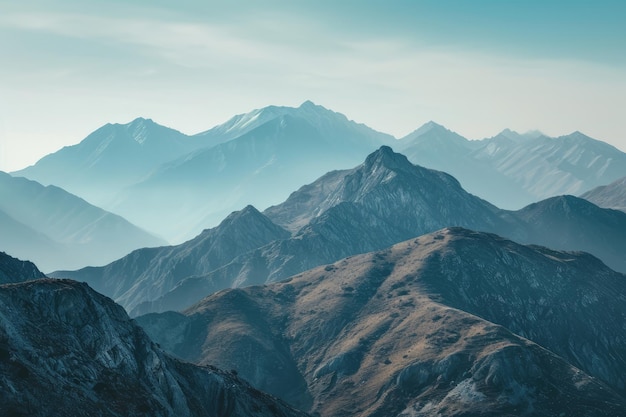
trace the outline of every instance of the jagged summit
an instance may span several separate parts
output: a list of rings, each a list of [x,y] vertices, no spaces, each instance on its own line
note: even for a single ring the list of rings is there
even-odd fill
[[[415,166],[409,162],[407,158],[402,154],[394,152],[390,146],[383,145],[379,149],[367,156],[363,166],[365,170],[373,171],[380,167],[382,167],[393,170],[408,170],[415,169]]]

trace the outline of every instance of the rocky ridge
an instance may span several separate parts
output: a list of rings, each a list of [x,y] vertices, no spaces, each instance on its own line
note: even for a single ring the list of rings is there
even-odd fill
[[[605,416],[618,415],[626,406],[623,383],[626,366],[622,325],[626,318],[624,276],[610,270],[589,255],[551,251],[544,248],[519,245],[493,235],[452,228],[395,245],[390,249],[353,257],[311,270],[280,283],[218,292],[182,313],[149,314],[136,320],[167,350],[188,360],[236,369],[244,378],[299,407],[324,416],[411,416],[462,415]]]
[[[280,401],[256,390],[233,374],[208,366],[200,367],[174,359],[162,352],[128,317],[122,308],[83,284],[72,281],[45,279],[16,284],[0,284],[0,414],[14,416],[117,416],[124,415],[147,416],[305,416]]]

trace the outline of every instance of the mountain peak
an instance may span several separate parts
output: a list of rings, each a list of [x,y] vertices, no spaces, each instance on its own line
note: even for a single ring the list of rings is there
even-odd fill
[[[306,100],[298,107],[301,108],[313,108],[322,107],[317,105],[310,100]]]
[[[441,130],[445,131],[449,130],[447,129],[443,126],[431,120],[424,124],[416,130],[410,135],[416,137],[421,136],[433,130]]]
[[[371,170],[375,169],[378,167],[384,167],[393,170],[408,168],[412,168],[414,167],[403,154],[394,152],[392,148],[386,145],[383,145],[377,150],[370,154],[366,159],[364,166]]]

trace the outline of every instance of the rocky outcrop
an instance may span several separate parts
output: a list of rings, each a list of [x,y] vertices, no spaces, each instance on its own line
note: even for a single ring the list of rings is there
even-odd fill
[[[47,279],[0,286],[0,414],[10,416],[118,416],[122,415],[145,416],[305,416],[278,400],[256,390],[232,373],[206,366],[200,367],[174,359],[165,354],[128,317],[122,308],[83,284],[72,281]]]
[[[45,276],[32,262],[20,260],[12,257],[4,252],[0,252],[0,284],[14,283],[37,279],[45,278]]]
[[[626,280],[591,256],[519,245],[493,235],[452,228],[409,240],[382,251],[352,257],[296,275],[282,283],[217,292],[182,313],[149,314],[136,320],[166,349],[187,360],[233,368],[251,383],[311,412],[326,416],[431,416],[444,415],[613,416],[625,409],[623,378],[626,373],[626,356],[623,324],[626,320]]]

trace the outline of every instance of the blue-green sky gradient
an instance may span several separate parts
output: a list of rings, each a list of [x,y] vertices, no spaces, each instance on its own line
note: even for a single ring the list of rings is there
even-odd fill
[[[384,1],[283,1],[112,1],[38,0],[18,2],[0,1],[0,170],[14,170],[35,162],[41,156],[78,141],[107,121],[125,123],[141,115],[190,134],[206,130],[235,114],[272,104],[296,106],[308,99],[342,113],[355,120],[400,137],[432,119],[473,140],[494,135],[506,127],[521,131],[537,129],[554,136],[578,130],[626,150],[626,1],[507,1],[503,0],[429,1],[410,0]]]

